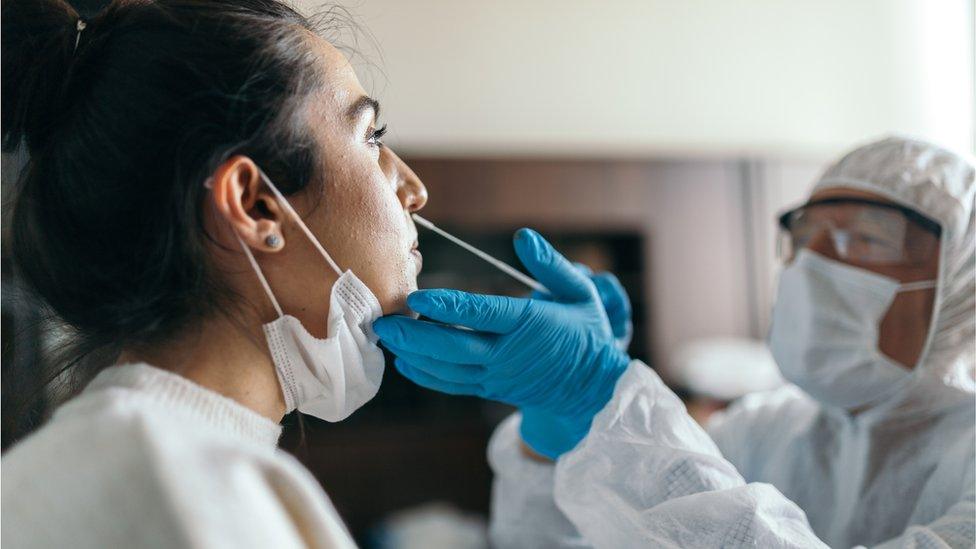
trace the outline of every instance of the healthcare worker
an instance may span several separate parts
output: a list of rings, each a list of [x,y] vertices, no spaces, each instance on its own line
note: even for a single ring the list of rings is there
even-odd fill
[[[374,325],[383,342],[398,355],[398,369],[420,385],[455,394],[470,394],[510,403],[521,410],[497,429],[488,453],[496,474],[492,523],[493,541],[501,547],[818,547],[974,547],[974,338],[976,334],[976,241],[974,237],[974,170],[972,162],[925,142],[893,137],[857,149],[826,169],[808,203],[782,217],[787,250],[769,335],[771,349],[784,376],[795,384],[773,392],[746,397],[712,421],[707,432],[698,427],[675,396],[648,367],[618,351],[600,299],[592,284],[535,233],[525,230],[516,234],[515,248],[524,264],[552,292],[552,301],[473,295],[451,290],[422,290],[408,297],[410,308],[435,320],[474,331],[400,317],[379,319]]]

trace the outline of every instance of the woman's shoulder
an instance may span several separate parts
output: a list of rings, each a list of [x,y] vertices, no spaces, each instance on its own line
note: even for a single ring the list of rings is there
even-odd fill
[[[299,546],[304,533],[296,524],[295,505],[306,506],[301,513],[334,523],[344,532],[330,501],[309,472],[288,454],[272,446],[259,444],[195,421],[194,416],[141,399],[119,398],[110,391],[83,395],[61,408],[50,422],[6,453],[2,461],[2,493],[4,510],[12,509],[12,523],[52,522],[40,539],[50,542],[32,545],[56,545],[74,538],[95,535],[91,545],[144,545],[148,538],[164,546],[226,546],[231,539],[245,546],[288,546],[291,539]]]
[[[44,464],[78,468],[88,466],[100,468],[121,465],[126,462],[145,462],[147,466],[160,464],[147,458],[153,456],[168,459],[194,459],[202,453],[221,452],[246,456],[272,453],[275,448],[262,446],[221,431],[176,407],[165,406],[127,391],[104,390],[84,393],[62,405],[43,426],[8,451],[3,458],[4,468],[14,470]]]
[[[120,490],[141,500],[187,483],[193,483],[203,490],[223,478],[229,469],[266,468],[282,462],[289,468],[290,457],[272,448],[251,444],[201,424],[180,411],[136,398],[118,398],[110,390],[91,394],[84,393],[60,407],[44,425],[5,453],[2,460],[3,495],[61,491],[65,498],[77,498],[83,501],[112,500]]]

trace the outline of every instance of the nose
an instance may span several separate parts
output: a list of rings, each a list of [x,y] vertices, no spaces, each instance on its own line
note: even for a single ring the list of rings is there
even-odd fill
[[[427,190],[423,183],[410,167],[391,150],[387,149],[387,151],[391,158],[394,168],[397,172],[398,176],[399,184],[397,191],[398,197],[405,210],[411,213],[421,210],[425,206],[428,199]]]

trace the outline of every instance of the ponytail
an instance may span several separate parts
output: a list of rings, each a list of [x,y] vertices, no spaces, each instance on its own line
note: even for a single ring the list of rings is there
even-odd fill
[[[79,14],[64,0],[11,0],[4,2],[0,19],[2,23],[2,106],[3,151],[11,151],[23,142],[33,151],[46,145],[65,113],[69,84],[73,70]]]

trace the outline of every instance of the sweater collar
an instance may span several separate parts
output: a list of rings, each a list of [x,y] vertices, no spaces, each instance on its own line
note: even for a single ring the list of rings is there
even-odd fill
[[[191,413],[205,423],[220,431],[232,434],[263,446],[275,446],[281,434],[282,428],[271,420],[227,397],[205,388],[182,376],[144,363],[134,363],[109,367],[101,371],[82,392],[87,393],[114,388],[128,389],[163,406],[178,408]]]

